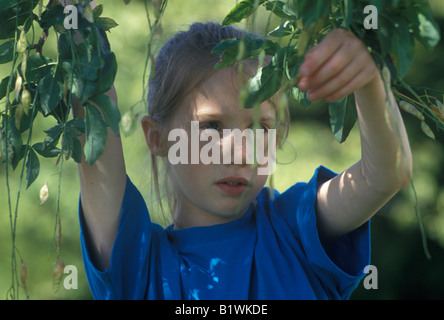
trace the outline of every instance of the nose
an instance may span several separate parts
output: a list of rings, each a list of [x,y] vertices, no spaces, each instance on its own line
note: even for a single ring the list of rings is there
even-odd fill
[[[252,129],[246,129],[242,131],[239,129],[234,129],[224,133],[221,146],[222,150],[221,153],[223,157],[223,164],[230,165],[248,165],[254,163],[254,134]]]

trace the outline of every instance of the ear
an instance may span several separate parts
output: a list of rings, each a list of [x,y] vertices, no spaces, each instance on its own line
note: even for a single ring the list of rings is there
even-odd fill
[[[152,117],[148,116],[143,116],[141,120],[141,124],[143,129],[147,145],[150,151],[154,154],[163,157],[167,155],[166,149],[162,137],[162,132],[160,128],[158,123]]]

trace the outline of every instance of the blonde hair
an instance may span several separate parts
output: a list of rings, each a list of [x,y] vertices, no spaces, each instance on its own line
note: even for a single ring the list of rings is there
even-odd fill
[[[157,122],[160,127],[166,128],[169,120],[187,96],[197,90],[203,82],[216,72],[214,66],[221,59],[219,55],[211,54],[212,49],[223,40],[234,38],[242,38],[246,36],[246,32],[237,29],[231,26],[222,27],[219,23],[211,22],[205,23],[193,23],[187,31],[181,31],[167,41],[161,49],[155,60],[154,74],[151,75],[148,85],[148,115]],[[159,181],[160,175],[158,159],[156,155],[151,153],[152,182],[161,211],[164,213]],[[178,205],[174,190],[168,176],[168,167],[165,162],[164,187],[169,209],[173,213]],[[286,112],[284,123],[285,137],[288,130],[288,112]]]

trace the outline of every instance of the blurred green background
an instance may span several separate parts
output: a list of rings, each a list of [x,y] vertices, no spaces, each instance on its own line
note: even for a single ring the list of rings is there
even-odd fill
[[[431,140],[422,133],[418,122],[409,115],[404,114],[414,157],[414,180],[432,259],[428,261],[424,253],[414,207],[415,203],[409,186],[402,190],[371,220],[372,240],[372,263],[378,270],[378,290],[366,290],[361,282],[351,299],[444,299],[444,192],[444,171],[441,167],[444,162],[444,134],[438,135],[436,142]],[[17,225],[16,244],[25,262],[28,272],[27,283],[30,299],[91,299],[81,257],[79,237],[78,208],[79,187],[76,164],[72,161],[64,162],[60,186],[59,181],[60,165],[56,166],[55,159],[41,159],[41,169],[39,177],[27,191],[22,186]],[[338,173],[358,161],[360,156],[359,132],[356,126],[347,141],[342,144],[336,142],[329,128],[328,111],[325,104],[319,102],[307,110],[300,107],[292,108],[292,126],[288,142],[278,154],[279,165],[274,176],[274,185],[281,192],[297,181],[307,181],[321,163]],[[148,32],[144,1],[132,0],[128,6],[121,0],[96,1],[105,5],[103,16],[112,18],[120,25],[108,34],[112,49],[116,53],[118,62],[118,74],[115,82],[122,114],[143,98],[143,71],[145,63],[145,42]],[[237,0],[170,0],[163,21],[163,31],[158,44],[179,30],[186,29],[189,24],[195,21],[221,21]],[[444,61],[444,45],[442,41],[432,52],[427,52],[418,44],[413,65],[405,81],[411,84],[444,91]],[[138,123],[134,135],[122,138],[128,174],[141,191],[150,207],[149,159],[142,132]],[[4,299],[11,284],[11,237],[4,163],[0,170],[0,298]],[[66,290],[62,285],[57,293],[52,293],[52,269],[56,256],[54,236],[55,218],[58,190],[61,195],[60,207],[62,226],[62,240],[61,257],[67,265],[75,265],[78,270],[78,290]],[[431,0],[431,4],[435,18],[444,32],[444,0]],[[53,125],[50,119],[45,119],[38,115],[33,140],[42,141],[45,135],[42,130]],[[12,201],[14,208],[18,189],[19,169],[10,174]],[[51,33],[44,48],[44,55],[55,57],[55,34]],[[50,190],[50,199],[40,206],[39,189],[47,180]],[[0,65],[0,80],[10,73],[10,65]],[[159,216],[152,216],[155,222],[163,223],[164,219]],[[256,23],[259,28],[261,19],[257,19]],[[20,297],[25,298],[23,291]]]

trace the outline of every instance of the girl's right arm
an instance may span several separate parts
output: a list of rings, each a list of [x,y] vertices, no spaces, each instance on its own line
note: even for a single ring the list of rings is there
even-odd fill
[[[108,136],[104,151],[98,160],[92,165],[85,161],[84,157],[78,166],[81,196],[81,207],[83,219],[85,227],[84,231],[89,253],[94,264],[100,271],[110,267],[112,249],[117,233],[119,222],[122,203],[126,185],[126,172],[121,141],[120,137],[117,137],[108,127]],[[80,102],[73,96],[73,105],[72,103],[74,117],[79,118],[84,118],[84,111]],[[117,103],[117,97],[114,85],[106,94],[110,97]],[[82,147],[85,142],[85,136],[81,136]]]

